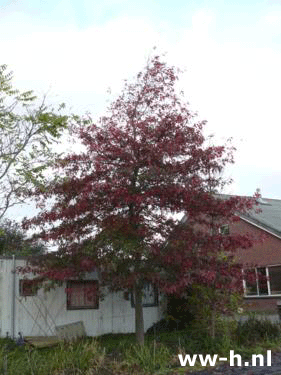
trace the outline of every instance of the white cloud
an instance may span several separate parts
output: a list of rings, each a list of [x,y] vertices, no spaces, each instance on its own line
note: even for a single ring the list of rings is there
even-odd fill
[[[99,99],[103,102],[106,89],[110,86],[114,91],[119,90],[123,79],[136,73],[145,64],[145,53],[147,56],[153,46],[160,43],[160,37],[150,24],[140,19],[132,19],[125,17],[119,18],[101,26],[95,26],[82,30],[67,27],[60,29],[48,27],[30,28],[25,29],[26,25],[30,20],[24,16],[16,14],[16,23],[12,34],[6,32],[7,38],[0,42],[2,54],[15,72],[16,79],[22,87],[46,90],[51,86],[53,92],[62,93],[69,97],[69,93],[77,93],[84,98],[93,94],[96,100],[96,94],[100,94]],[[26,30],[22,34],[20,30]]]
[[[193,110],[198,111],[200,118],[208,120],[208,132],[216,134],[217,138],[234,136],[234,142],[238,147],[236,167],[241,170],[241,166],[250,171],[252,166],[259,166],[261,171],[271,170],[273,174],[281,168],[276,152],[279,148],[281,121],[280,115],[281,59],[280,49],[244,45],[242,35],[238,43],[225,41],[219,42],[214,31],[218,31],[218,13],[212,9],[202,8],[191,14],[191,26],[176,25],[172,31],[166,23],[153,24],[149,19],[125,16],[117,17],[102,25],[92,25],[88,28],[78,29],[71,10],[66,10],[69,17],[60,24],[53,25],[20,12],[7,13],[1,21],[0,34],[6,36],[0,40],[1,55],[14,71],[17,85],[26,89],[32,88],[45,93],[51,85],[52,92],[59,95],[58,101],[66,101],[84,112],[89,109],[93,114],[102,110],[108,97],[106,91],[109,86],[115,94],[119,92],[124,78],[129,78],[143,68],[146,58],[154,45],[158,46],[160,51],[168,51],[167,58],[170,63],[187,69],[185,75],[181,78],[180,85],[184,90]],[[257,41],[263,35],[268,36],[280,30],[280,21],[281,13],[274,10],[264,14],[259,22],[250,28],[253,36],[255,27]],[[240,178],[235,169],[233,174]],[[84,8],[91,6],[86,2]],[[120,0],[111,0],[114,4]],[[245,180],[245,173],[240,177]]]
[[[273,29],[281,31],[281,9],[279,8],[277,9],[272,9],[265,14],[263,15],[262,19],[266,25],[269,29]],[[281,5],[281,2],[280,3]]]
[[[192,27],[193,33],[197,35],[197,37],[201,35],[206,35],[214,25],[215,23],[215,13],[209,9],[203,8],[197,11],[196,10],[192,16]]]

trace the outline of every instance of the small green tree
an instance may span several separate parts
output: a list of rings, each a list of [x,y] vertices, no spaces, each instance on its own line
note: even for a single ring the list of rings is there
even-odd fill
[[[46,105],[46,95],[38,106],[36,103],[36,97],[32,91],[21,92],[13,87],[11,82],[13,77],[12,72],[7,72],[7,65],[0,65],[0,177],[0,219],[2,219],[9,207],[19,203],[23,203],[25,199],[21,195],[22,192],[42,180],[43,172],[54,160],[54,153],[53,144],[58,141],[63,131],[67,126],[68,117],[60,113],[65,104],[59,105],[57,109]]]
[[[188,301],[190,310],[196,318],[197,324],[199,324],[201,329],[205,328],[208,334],[214,339],[217,333],[217,324],[222,315],[229,315],[231,316],[238,312],[238,308],[242,305],[243,299],[242,294],[235,289],[234,291],[226,287],[225,289],[219,288],[213,285],[196,284],[192,286],[192,291]]]
[[[37,255],[45,253],[46,248],[42,242],[36,241],[26,238],[26,236],[20,225],[17,222],[6,219],[0,223],[0,255],[4,256],[17,255],[25,256],[30,255]]]

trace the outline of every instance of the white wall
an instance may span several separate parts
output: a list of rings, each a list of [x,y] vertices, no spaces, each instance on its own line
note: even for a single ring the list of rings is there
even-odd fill
[[[2,259],[1,257],[0,262],[0,315],[1,319],[0,321],[1,337],[6,336],[6,331],[11,337],[12,325],[12,285],[13,281],[12,266],[12,259]]]
[[[66,284],[53,290],[46,292],[39,290],[36,296],[21,297],[19,293],[19,280],[24,276],[17,273],[15,275],[15,302],[14,333],[16,337],[20,331],[24,336],[47,336],[55,335],[55,326],[83,320],[87,335],[94,336],[109,333],[127,333],[134,332],[135,328],[135,309],[131,307],[131,302],[124,299],[122,292],[110,294],[106,294],[104,299],[99,301],[99,309],[66,310],[66,295],[65,290]],[[5,336],[7,331],[12,337],[12,310],[13,262],[12,258],[8,259],[0,258],[0,321],[1,337]],[[158,307],[144,307],[144,314],[145,330],[162,317],[164,306],[160,303]],[[22,259],[16,259],[16,267],[25,265],[25,261]],[[93,279],[97,279],[97,273],[92,273],[89,278]]]

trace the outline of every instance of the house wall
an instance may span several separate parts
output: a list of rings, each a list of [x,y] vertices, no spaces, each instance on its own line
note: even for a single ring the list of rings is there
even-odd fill
[[[252,297],[247,297],[249,298],[245,298],[245,308],[249,311],[255,311],[261,313],[266,313],[277,314],[277,301],[281,301],[281,297],[260,297],[256,298]]]
[[[131,307],[131,302],[124,299],[123,293],[106,293],[104,299],[100,300],[99,309],[67,310],[66,305],[66,292],[65,294],[66,282],[62,286],[48,292],[39,290],[36,296],[21,297],[19,291],[19,280],[24,276],[17,273],[15,275],[15,301],[14,328],[13,327],[12,300],[13,276],[13,258],[7,259],[0,259],[0,321],[1,337],[6,336],[7,331],[11,337],[13,334],[13,329],[16,337],[20,331],[24,336],[50,336],[55,335],[55,326],[79,321],[83,321],[87,336],[95,336],[110,333],[129,333],[135,331],[135,309]],[[145,330],[160,319],[161,319],[164,307],[161,302],[158,307],[143,307],[144,314]],[[25,259],[16,259],[15,263],[16,267],[25,265]],[[97,279],[97,273],[91,273],[87,279]]]
[[[243,250],[239,250],[237,253],[238,260],[244,264],[244,268],[259,266],[281,265],[281,239],[241,219],[237,222],[230,225],[230,233],[243,234],[248,233],[252,234],[257,241],[251,249]],[[270,314],[278,320],[279,316],[277,312],[277,302],[281,300],[281,296],[266,296],[252,297],[244,297],[244,306],[246,311],[253,311],[264,314],[265,313]],[[263,241],[260,241],[261,237],[263,237]]]
[[[237,253],[238,257],[244,264],[264,266],[281,264],[281,239],[275,236],[270,234],[259,228],[241,219],[239,222],[233,223],[230,227],[231,233],[243,234],[248,232],[252,234],[257,241],[251,249],[245,250],[241,250]],[[264,242],[258,241],[261,236],[264,237]]]

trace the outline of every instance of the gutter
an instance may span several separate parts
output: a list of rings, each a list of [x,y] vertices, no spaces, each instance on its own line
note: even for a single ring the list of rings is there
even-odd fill
[[[15,284],[16,270],[15,266],[16,264],[15,255],[13,255],[12,262],[12,294],[11,313],[11,338],[14,339],[15,337]]]

